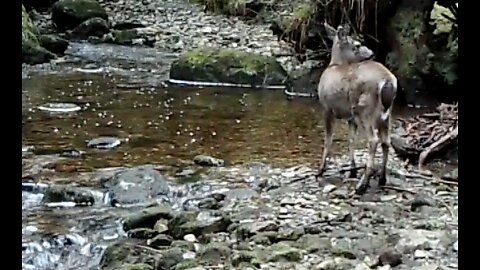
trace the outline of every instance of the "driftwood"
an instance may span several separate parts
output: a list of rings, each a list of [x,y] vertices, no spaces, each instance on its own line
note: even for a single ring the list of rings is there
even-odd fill
[[[436,157],[447,150],[452,149],[458,144],[458,105],[442,104],[436,108],[436,112],[423,114],[405,119],[399,119],[395,122],[392,137],[392,146],[399,157],[409,160],[411,162],[418,162],[419,170],[428,159],[432,159]]]

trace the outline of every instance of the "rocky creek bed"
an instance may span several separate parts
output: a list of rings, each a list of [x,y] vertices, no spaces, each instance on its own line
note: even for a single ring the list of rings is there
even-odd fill
[[[392,160],[388,190],[378,190],[374,181],[369,192],[360,198],[351,197],[355,181],[346,179],[342,171],[349,165],[347,157],[338,159],[325,178],[319,181],[314,176],[314,168],[301,165],[287,168],[273,167],[261,162],[254,162],[233,166],[216,166],[223,164],[206,157],[197,157],[190,168],[181,170],[160,166],[144,165],[131,168],[113,168],[75,175],[76,182],[88,182],[90,187],[77,186],[60,177],[50,176],[49,181],[56,184],[31,184],[25,181],[23,187],[23,222],[24,246],[23,257],[24,269],[90,269],[98,264],[102,269],[368,269],[380,260],[381,269],[457,269],[458,228],[457,219],[458,211],[456,182],[451,182],[405,170],[399,161]],[[358,152],[357,156],[363,163],[366,156]]]
[[[22,269],[346,269],[457,269],[458,235],[458,176],[441,180],[443,172],[432,169],[433,175],[417,172],[396,157],[390,160],[389,188],[379,191],[374,180],[368,193],[361,197],[349,196],[357,180],[345,178],[349,162],[343,154],[346,149],[345,129],[341,129],[335,143],[336,158],[323,179],[313,177],[322,139],[322,129],[315,100],[288,101],[279,91],[238,91],[234,89],[177,89],[167,84],[171,64],[185,51],[206,46],[241,49],[269,56],[291,54],[291,49],[271,33],[268,24],[248,24],[239,19],[204,13],[203,8],[180,0],[157,1],[100,1],[112,25],[129,25],[138,33],[122,45],[79,41],[70,41],[64,55],[44,65],[23,66],[22,226]],[[50,12],[42,12],[34,18],[34,24],[48,34],[52,32]],[[301,67],[293,56],[280,56],[275,58],[288,73]],[[356,153],[359,162],[365,162],[365,152],[359,149]]]

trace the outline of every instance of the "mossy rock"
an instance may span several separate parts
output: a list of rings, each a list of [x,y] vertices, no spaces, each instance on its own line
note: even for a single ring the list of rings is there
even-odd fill
[[[100,264],[100,269],[107,269],[111,270],[115,269],[151,269],[145,265],[153,266],[158,259],[158,253],[150,249],[146,249],[142,244],[138,244],[138,242],[133,240],[128,239],[124,239],[116,242],[108,246],[104,252],[101,259]],[[136,268],[132,265],[134,265],[138,267],[142,266],[144,268]],[[127,267],[134,267],[132,268],[125,268]]]
[[[217,48],[201,48],[188,51],[172,64],[170,71],[170,79],[194,82],[221,83],[225,83],[237,85],[244,85],[252,87],[284,86],[288,77],[287,73],[274,57],[269,57],[254,53],[250,53],[235,49]]]
[[[109,32],[109,27],[107,21],[99,17],[94,17],[83,22],[73,29],[70,36],[73,38],[80,39],[86,39],[89,37],[102,37]]]
[[[296,262],[301,260],[303,255],[302,256],[302,251],[283,242],[279,242],[279,243],[274,244],[269,247],[265,250],[266,257],[266,261],[270,262],[285,261]]]
[[[97,17],[101,18],[108,21],[108,16],[104,8],[100,5],[98,1],[94,0],[60,0],[52,6],[52,21],[54,22],[58,29],[65,30],[74,28],[83,22],[89,19]]]
[[[55,57],[55,55],[39,45],[38,32],[36,28],[33,24],[26,11],[25,7],[22,4],[22,62],[30,64],[38,64],[47,62]]]
[[[63,55],[64,53],[67,49],[69,45],[69,41],[55,34],[46,34],[44,35],[40,35],[39,38],[40,45],[49,51],[54,53],[58,55]]]

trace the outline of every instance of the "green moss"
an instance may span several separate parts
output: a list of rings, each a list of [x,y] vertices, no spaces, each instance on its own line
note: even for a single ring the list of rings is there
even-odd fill
[[[39,47],[39,41],[37,37],[38,33],[38,32],[36,28],[33,24],[26,11],[25,7],[22,4],[22,52],[24,52],[31,49]]]
[[[430,15],[430,20],[431,18],[430,24],[436,27],[433,33],[433,34],[450,33],[452,29],[453,23],[453,22],[444,17],[442,14],[445,14],[450,17],[454,17],[450,10],[446,8],[435,3]]]
[[[303,2],[296,2],[294,5],[292,14],[292,18],[298,20],[307,20],[311,18],[313,16],[315,9],[313,9],[311,3],[308,2],[306,3],[302,1]]]
[[[250,74],[254,74],[262,69],[266,68],[266,64],[269,60],[261,55],[256,54],[252,54],[237,50],[233,49],[215,49],[205,48],[203,49],[194,49],[184,54],[182,58],[191,65],[196,66],[214,65],[220,62],[231,61],[229,62],[234,63],[232,71],[241,71]]]

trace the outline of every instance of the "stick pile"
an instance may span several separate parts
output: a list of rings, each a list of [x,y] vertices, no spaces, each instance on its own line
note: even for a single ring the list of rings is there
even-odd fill
[[[392,137],[392,146],[395,150],[398,156],[413,161],[417,161],[420,168],[428,156],[438,153],[451,147],[455,147],[458,135],[458,104],[442,104],[436,108],[436,112],[423,114],[405,119],[399,119],[395,122]]]

